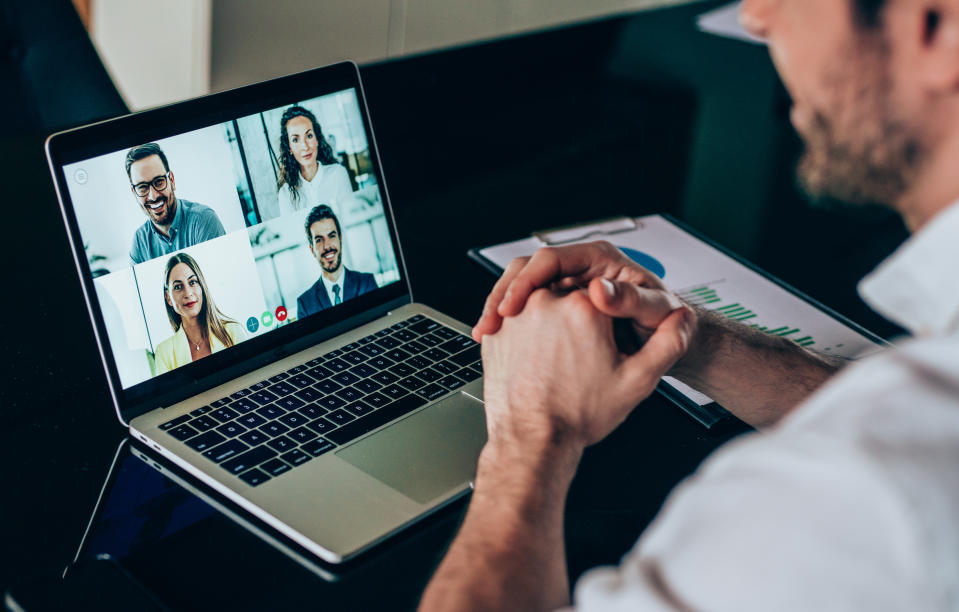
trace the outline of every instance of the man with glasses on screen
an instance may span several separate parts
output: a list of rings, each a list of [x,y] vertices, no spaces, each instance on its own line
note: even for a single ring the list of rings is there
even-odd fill
[[[305,317],[377,288],[374,275],[366,272],[359,272],[347,269],[342,263],[343,237],[338,219],[329,206],[321,205],[312,208],[305,221],[305,229],[311,253],[320,265],[321,277],[297,299],[297,318]]]
[[[178,251],[225,234],[224,228],[215,212],[210,207],[175,197],[175,180],[165,154],[157,144],[149,143],[131,148],[127,153],[125,163],[133,194],[148,219],[135,233],[130,252],[131,263],[137,264]]]

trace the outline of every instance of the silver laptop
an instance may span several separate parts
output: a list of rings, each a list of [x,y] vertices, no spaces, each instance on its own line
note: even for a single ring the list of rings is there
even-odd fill
[[[47,142],[47,155],[117,414],[132,435],[325,561],[336,564],[350,558],[468,492],[486,436],[479,346],[469,338],[468,326],[413,301],[358,71],[353,63],[343,63],[52,135]]]

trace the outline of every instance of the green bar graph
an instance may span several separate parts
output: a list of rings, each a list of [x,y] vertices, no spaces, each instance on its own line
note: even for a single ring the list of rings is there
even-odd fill
[[[787,336],[801,331],[797,328],[788,331],[779,333],[774,335],[784,336]]]
[[[806,342],[812,339],[812,337],[810,336],[806,336],[801,338],[795,339],[795,342],[800,343]]]
[[[727,311],[731,309],[735,309],[742,308],[738,303],[734,303],[734,304],[727,305],[716,309],[716,312],[723,312]]]
[[[759,315],[757,315],[753,313],[746,316],[738,317],[732,319],[740,322],[757,317]]]

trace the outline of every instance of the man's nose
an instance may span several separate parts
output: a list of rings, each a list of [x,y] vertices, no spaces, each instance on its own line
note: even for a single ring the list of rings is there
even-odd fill
[[[154,185],[150,184],[147,196],[148,199],[153,200],[162,195],[162,194]]]
[[[770,21],[773,9],[773,5],[780,0],[744,0],[740,6],[739,17],[740,24],[749,34],[762,39],[768,38]]]

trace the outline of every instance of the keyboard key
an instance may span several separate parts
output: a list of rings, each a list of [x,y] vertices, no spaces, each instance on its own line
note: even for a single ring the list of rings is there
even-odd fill
[[[361,379],[359,377],[349,372],[344,371],[334,375],[333,380],[343,385],[350,385],[356,382]]]
[[[368,344],[374,340],[376,338],[372,335],[368,335],[358,341],[358,344],[363,345]]]
[[[198,434],[199,432],[188,424],[183,424],[168,430],[168,433],[178,440],[184,441]]]
[[[248,430],[247,428],[237,422],[231,422],[222,425],[216,428],[216,431],[227,437],[234,437]]]
[[[445,351],[438,348],[433,348],[423,352],[420,356],[424,358],[428,359],[432,362],[436,362],[444,360],[445,358],[449,356],[449,353]]]
[[[280,458],[293,466],[297,466],[310,460],[313,457],[298,449],[293,450],[281,455]]]
[[[302,389],[310,386],[317,381],[305,373],[301,373],[291,377],[288,381],[285,381],[290,383],[299,389]]]
[[[269,436],[255,429],[253,429],[242,434],[237,438],[252,447],[263,443],[269,440]]]
[[[291,412],[278,418],[277,421],[286,425],[292,428],[302,426],[310,419],[297,412]]]
[[[402,344],[401,341],[391,336],[387,336],[380,339],[375,344],[387,350],[391,350],[394,349]]]
[[[260,406],[257,403],[248,398],[243,398],[230,404],[230,408],[241,414],[246,414]]]
[[[305,371],[310,367],[305,364],[301,364],[292,368],[290,368],[287,372],[291,377]]]
[[[405,329],[401,329],[392,335],[392,337],[397,339],[402,342],[406,342],[416,339],[417,335],[409,330]]]
[[[324,363],[325,367],[333,372],[333,373],[340,372],[347,370],[352,364],[342,359],[336,358],[338,359],[332,359]]]
[[[448,339],[454,338],[459,335],[456,331],[444,326],[441,326],[431,331],[433,334],[441,338]]]
[[[417,378],[413,377],[408,377],[398,382],[399,384],[410,391],[415,391],[425,386],[426,383]]]
[[[465,385],[465,383],[462,379],[452,375],[440,379],[437,384],[449,390],[454,390],[461,387]]]
[[[435,336],[431,334],[430,335],[422,336],[416,341],[428,347],[435,347],[443,343],[444,340]]]
[[[248,484],[255,487],[270,479],[271,477],[259,469],[255,468],[239,474],[239,478],[246,482]]]
[[[247,428],[254,428],[259,426],[266,422],[266,419],[259,415],[255,413],[251,414],[245,415],[237,419],[236,422],[241,424]]]
[[[337,349],[327,353],[323,356],[326,361],[330,360],[337,357],[343,353],[343,351],[341,350]]]
[[[326,414],[328,410],[316,404],[308,404],[297,411],[308,419],[314,419]]]
[[[451,374],[459,369],[459,366],[447,360],[445,360],[433,364],[432,368],[444,374]]]
[[[203,456],[217,463],[219,463],[243,452],[250,448],[245,444],[235,438],[204,452]]]
[[[214,409],[222,407],[230,403],[231,399],[229,398],[222,398],[210,403],[210,407]]]
[[[377,369],[378,370],[385,370],[396,363],[389,359],[384,356],[380,356],[369,360],[368,365]]]
[[[329,380],[324,380],[314,385],[313,388],[325,394],[331,394],[338,390],[342,388],[342,385],[331,379],[327,379]]]
[[[409,326],[409,329],[414,332],[421,334],[425,334],[441,327],[439,323],[430,319],[424,319]]]
[[[399,377],[392,373],[387,371],[382,371],[384,372],[379,372],[370,378],[374,381],[384,385],[388,385],[393,383],[399,380]]]
[[[318,439],[303,445],[301,449],[314,457],[319,456],[335,448],[335,445],[323,438]]]
[[[222,462],[221,467],[233,474],[239,474],[276,456],[278,453],[264,445],[262,445]]]
[[[304,365],[306,365],[311,368],[318,366],[321,362],[322,364],[323,359],[322,357],[318,357],[309,361]]]
[[[324,417],[325,418],[338,425],[342,425],[354,420],[355,417],[349,413],[341,409],[332,412]]]
[[[205,406],[194,410],[189,413],[190,415],[195,417],[203,415],[207,413],[213,409],[209,406]]]
[[[167,431],[179,425],[191,420],[190,414],[184,414],[172,420],[166,422],[160,425],[159,428],[164,431]]]
[[[231,408],[222,407],[211,412],[210,415],[214,417],[218,422],[224,423],[229,421],[237,417],[238,413],[230,409]]]
[[[285,380],[289,375],[285,373],[280,373],[268,379],[270,383],[276,383],[280,381]]]
[[[267,388],[270,384],[269,380],[264,380],[250,386],[249,389],[252,391],[251,395],[256,392]]]
[[[370,343],[372,344],[367,344],[360,347],[359,351],[371,358],[379,356],[383,354],[386,351],[375,343]]]
[[[307,427],[318,434],[325,434],[335,429],[338,426],[322,417],[307,424]]]
[[[402,329],[406,327],[410,324],[410,322],[406,320],[401,320],[391,326],[391,329],[396,329],[394,330]]]
[[[364,398],[364,401],[370,405],[376,408],[380,408],[384,406],[392,401],[392,399],[383,394],[377,393],[373,393]]]
[[[477,379],[481,377],[481,374],[471,368],[466,368],[456,373],[455,377],[456,376],[460,378],[466,382],[470,382]]]
[[[323,398],[317,402],[318,405],[328,410],[334,410],[341,407],[346,404],[346,401],[334,395],[330,395]]]
[[[394,384],[383,388],[382,393],[387,396],[394,400],[398,399],[408,394],[407,390],[399,386]]]
[[[287,411],[275,405],[269,405],[261,408],[256,411],[256,413],[263,417],[266,421],[272,420],[286,413]]]
[[[359,351],[352,351],[342,356],[342,359],[354,365],[362,363],[368,359],[368,356],[364,354]]]
[[[267,390],[261,390],[251,394],[248,399],[251,399],[257,403],[261,406],[266,405],[275,401],[279,398],[276,395]]]
[[[432,368],[427,368],[416,373],[416,377],[417,377],[427,382],[434,382],[445,376]]]
[[[285,436],[280,436],[266,443],[267,445],[279,452],[285,452],[296,447],[298,445],[292,440]]]
[[[417,394],[421,397],[427,400],[433,400],[438,398],[447,393],[448,389],[434,383],[420,389],[415,392]]]
[[[319,399],[323,396],[322,392],[321,392],[313,387],[307,387],[309,388],[302,389],[294,394],[298,398],[302,400],[306,403],[310,403],[315,401]]]
[[[425,316],[421,314],[417,314],[407,319],[406,321],[408,325],[412,325],[414,323],[421,321],[425,319]]]
[[[460,366],[466,366],[474,362],[479,361],[481,357],[480,352],[480,346],[478,345],[450,357],[450,361]]]
[[[288,432],[290,428],[283,424],[275,421],[265,424],[259,428],[260,431],[272,437],[282,435]]]
[[[348,371],[360,378],[366,378],[374,374],[379,370],[369,365],[364,363],[354,367]]]
[[[344,409],[355,416],[363,416],[373,411],[374,408],[364,402],[360,401],[349,404]]]
[[[378,338],[381,338],[388,335],[393,332],[390,328],[386,328],[378,331],[373,334]]]
[[[386,353],[386,357],[398,362],[404,361],[412,356],[411,354],[401,349],[394,349]]]
[[[476,343],[471,339],[467,338],[464,336],[457,336],[457,337],[436,347],[451,354],[453,354],[471,347]]]
[[[415,395],[408,395],[402,399],[370,414],[335,430],[326,435],[328,439],[338,444],[344,444],[364,434],[374,430],[412,411],[426,403],[423,399]],[[304,450],[309,452],[304,445]]]
[[[298,390],[298,388],[292,385],[285,381],[281,381],[269,387],[269,390],[275,394],[280,397],[290,394]]]
[[[192,426],[200,432],[207,431],[220,424],[219,422],[207,415],[203,415],[189,422],[191,426]]]
[[[291,466],[277,458],[278,459],[272,459],[262,464],[261,468],[269,474],[274,477],[292,469]]]
[[[195,451],[202,452],[219,444],[225,441],[225,437],[214,431],[209,431],[187,441],[186,444]]]
[[[294,410],[301,407],[305,405],[306,402],[296,397],[291,395],[292,396],[283,397],[274,404],[286,410]]]
[[[403,345],[404,350],[409,352],[415,354],[419,353],[428,349],[429,347],[415,340]]]
[[[482,376],[483,373],[482,366],[481,362],[477,362],[469,366],[469,369],[473,371]]]
[[[430,366],[432,362],[420,356],[415,356],[406,361],[407,365],[411,366],[415,370],[421,370],[425,369]]]
[[[365,393],[351,387],[346,387],[336,393],[336,396],[348,402],[358,401]]]
[[[339,349],[346,353],[357,349],[359,345],[358,343],[350,343],[340,348],[342,349]]]
[[[306,373],[312,377],[318,380],[322,380],[329,377],[333,375],[333,371],[321,365],[310,369]]]
[[[251,393],[249,389],[243,389],[231,394],[230,397],[235,400],[245,397]]]
[[[353,387],[358,389],[366,393],[371,393],[380,389],[382,385],[372,380],[362,380],[354,384]]]
[[[300,444],[305,443],[318,437],[319,435],[306,427],[300,427],[293,430],[287,434],[293,440]]]
[[[388,370],[400,377],[406,377],[411,375],[417,370],[408,364],[404,363],[400,363],[395,365]]]

